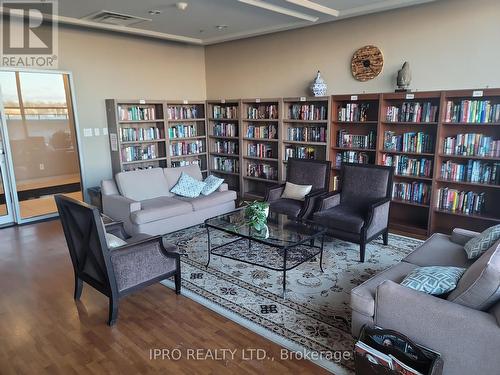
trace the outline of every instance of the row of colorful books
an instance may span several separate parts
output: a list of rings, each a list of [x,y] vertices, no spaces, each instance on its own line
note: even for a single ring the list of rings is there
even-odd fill
[[[454,137],[446,137],[443,141],[443,153],[449,155],[477,156],[484,157],[500,157],[500,140],[495,140],[493,137],[478,133],[467,133],[463,134],[458,134]]]
[[[426,102],[422,103],[418,102],[404,102],[399,106],[392,105],[387,107],[386,112],[386,122],[414,122],[418,123],[423,122],[437,122],[438,112],[438,106],[430,102]]]
[[[461,100],[460,102],[446,101],[445,122],[484,123],[500,122],[500,103],[493,103],[489,100]]]
[[[278,131],[277,126],[273,124],[269,124],[271,125],[265,125],[259,126],[249,125],[246,132],[245,137],[249,138],[270,139],[277,139]]]
[[[434,137],[428,134],[421,132],[410,132],[401,134],[397,134],[392,131],[384,131],[384,150],[389,151],[414,152],[415,153],[434,153]]]
[[[278,180],[278,171],[277,167],[269,164],[261,163],[247,163],[247,176],[249,177],[260,178],[270,180]]]
[[[250,119],[278,119],[279,115],[278,110],[278,106],[276,105],[261,105],[257,106],[249,106],[247,109],[247,118]]]
[[[430,204],[431,189],[431,185],[425,183],[419,182],[394,182],[393,185],[393,191],[392,195],[393,199],[399,200],[426,205]]]
[[[177,142],[171,143],[169,148],[170,152],[170,156],[179,156],[186,155],[199,154],[204,152],[204,142],[200,140],[195,141],[187,142]]]
[[[121,128],[120,134],[121,136],[121,141],[123,142],[140,141],[155,140],[163,138],[161,129],[156,127],[150,127],[148,128]]]
[[[222,157],[213,157],[212,164],[212,168],[215,170],[222,171],[226,172],[239,173],[239,160],[234,158]]]
[[[147,107],[133,106],[126,106],[128,107],[119,106],[118,110],[119,116],[120,121],[131,121],[152,120],[156,120],[156,110],[154,106]]]
[[[327,136],[327,132],[326,127],[291,127],[287,129],[287,140],[293,141],[308,142],[326,142]]]
[[[468,160],[468,162],[463,164],[452,161],[443,162],[441,168],[441,178],[446,180],[488,184],[500,185],[500,163],[488,163],[477,160]]]
[[[340,167],[342,163],[342,162],[355,163],[367,164],[373,161],[368,153],[355,151],[343,151],[341,152],[336,154],[335,166]]]
[[[204,116],[202,108],[195,105],[188,106],[184,105],[182,106],[169,106],[167,110],[168,119],[173,120],[192,119],[203,118]]]
[[[238,128],[236,124],[230,123],[216,123],[213,128],[213,132],[214,136],[229,137],[238,137]]]
[[[427,177],[431,177],[433,172],[432,165],[433,165],[432,160],[423,158],[418,159],[409,157],[405,155],[394,155],[382,154],[382,165],[395,167],[395,173],[398,175],[410,176]]]
[[[238,143],[233,141],[223,141],[219,140],[213,143],[213,152],[219,153],[232,154],[238,154],[239,152]]]
[[[446,187],[438,190],[438,195],[436,205],[438,209],[448,211],[466,214],[481,214],[484,212],[485,202],[485,192],[480,193],[469,191],[462,191],[454,189],[450,189]]]
[[[157,158],[157,148],[155,144],[144,146],[130,146],[122,148],[121,153],[122,151],[122,162],[128,162],[144,160],[155,159]]]
[[[227,106],[218,105],[214,105],[213,108],[213,118],[218,119],[237,119],[238,117],[238,106],[231,105]]]
[[[175,126],[171,126],[168,130],[169,136],[169,138],[178,138],[195,137],[198,135],[197,128],[195,125],[186,125],[180,124]]]
[[[271,158],[276,158],[276,156],[273,151],[273,147],[272,146],[268,144],[258,143],[254,143],[252,144],[248,144],[247,147],[247,155],[252,157]]]
[[[201,160],[199,159],[190,159],[186,160],[177,160],[171,161],[171,167],[179,167],[193,165],[197,165],[201,167]]]
[[[309,104],[310,105],[304,104],[292,104],[289,108],[288,115],[290,120],[301,120],[316,121],[327,120],[328,113],[327,112],[327,107],[323,105]]]
[[[317,158],[316,157],[316,149],[313,147],[295,146],[286,146],[285,151],[285,160],[288,160],[290,158],[313,159]]]
[[[363,122],[368,121],[368,112],[370,108],[370,103],[348,103],[343,106],[339,108],[337,117],[338,121],[347,122]]]
[[[344,129],[338,131],[337,146],[340,147],[363,148],[371,149],[375,149],[376,145],[376,134],[374,131],[370,131],[368,135],[360,135],[350,134]]]

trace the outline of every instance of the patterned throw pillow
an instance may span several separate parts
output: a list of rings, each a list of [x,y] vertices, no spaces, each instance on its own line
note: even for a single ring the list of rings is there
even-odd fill
[[[205,185],[202,191],[201,192],[202,195],[208,195],[214,192],[221,186],[224,181],[224,179],[211,175],[209,175],[204,181]]]
[[[109,249],[111,249],[122,246],[127,244],[127,242],[116,236],[110,233],[106,233],[106,241]]]
[[[466,270],[466,268],[437,266],[431,266],[427,267],[420,267],[415,269],[408,274],[401,283],[403,286],[432,295],[439,295],[447,293],[455,289],[460,278]]]
[[[205,182],[197,180],[186,173],[182,172],[181,176],[174,187],[170,191],[170,192],[183,197],[194,198],[198,197],[205,186]]]
[[[500,223],[487,229],[477,236],[468,241],[464,246],[464,250],[466,251],[468,259],[474,259],[478,257],[488,250],[500,237]]]

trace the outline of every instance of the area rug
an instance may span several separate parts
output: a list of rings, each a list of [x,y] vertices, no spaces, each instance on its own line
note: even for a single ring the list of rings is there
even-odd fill
[[[319,267],[319,257],[303,264],[286,273],[286,300],[282,294],[282,272],[274,271],[213,255],[209,267],[205,267],[207,260],[207,229],[197,226],[166,235],[166,240],[177,245],[182,254],[182,293],[187,296],[248,328],[313,361],[336,374],[351,374],[354,368],[352,353],[354,343],[350,333],[349,291],[375,274],[398,262],[419,245],[422,241],[390,234],[388,246],[384,246],[381,237],[367,245],[365,263],[359,263],[359,249],[357,245],[328,237],[325,242],[322,273]],[[211,229],[212,246],[232,241],[234,237]],[[165,285],[172,287],[172,282],[166,281]],[[342,356],[338,353],[351,353]]]

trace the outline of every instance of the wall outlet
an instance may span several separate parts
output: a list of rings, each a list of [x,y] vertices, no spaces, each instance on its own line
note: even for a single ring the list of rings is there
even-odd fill
[[[45,168],[44,164],[42,163],[40,163],[39,166],[40,170],[44,170]]]

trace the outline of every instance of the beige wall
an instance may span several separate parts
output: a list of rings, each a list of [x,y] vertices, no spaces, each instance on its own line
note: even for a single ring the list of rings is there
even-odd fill
[[[81,142],[83,146],[83,159],[86,187],[98,185],[101,179],[111,177],[111,167],[108,136],[102,135],[102,128],[107,127],[104,99],[109,98],[136,99],[140,98],[151,99],[206,99],[204,47],[192,46],[131,36],[64,27],[59,28],[59,69],[71,71],[73,75]],[[101,136],[83,137],[83,128],[101,128]]]
[[[329,86],[329,94],[394,91],[396,72],[405,60],[410,62],[413,74],[412,88],[420,90],[484,87],[500,87],[499,63],[500,59],[500,0],[439,0],[434,3],[356,18],[339,21],[332,23],[206,47],[207,98],[219,98],[300,96],[309,94],[307,88],[319,68]],[[356,49],[367,44],[374,44],[380,47],[384,55],[385,63],[383,72],[374,80],[364,83],[354,80],[350,72],[350,59]]]

